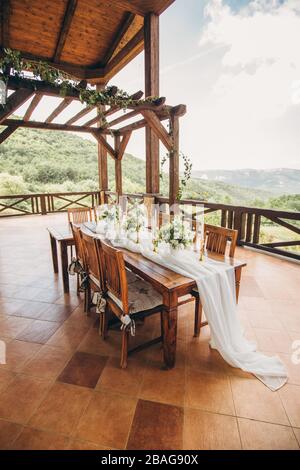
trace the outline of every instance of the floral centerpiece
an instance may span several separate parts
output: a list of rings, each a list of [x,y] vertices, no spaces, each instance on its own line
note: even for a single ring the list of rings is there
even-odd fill
[[[112,205],[104,204],[98,207],[97,214],[97,224],[96,233],[103,233],[110,229],[115,228],[120,222],[120,207],[117,205]]]
[[[179,216],[175,216],[172,221],[162,226],[159,230],[156,238],[154,241],[154,247],[156,250],[160,243],[164,243],[170,246],[174,250],[184,249],[189,247],[192,245],[195,233],[190,229],[189,223],[185,221]]]
[[[140,232],[144,230],[146,226],[147,222],[147,214],[145,206],[142,204],[134,204],[127,210],[127,216],[124,223],[124,229],[127,233],[129,238],[134,237],[134,242],[139,243],[140,236]]]

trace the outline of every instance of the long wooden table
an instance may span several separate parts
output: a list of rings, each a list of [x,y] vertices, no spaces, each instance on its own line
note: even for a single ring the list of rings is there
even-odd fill
[[[125,263],[128,268],[149,282],[158,291],[162,294],[164,308],[163,323],[163,345],[165,365],[169,368],[174,367],[176,356],[177,321],[178,311],[178,299],[183,296],[191,294],[192,289],[196,287],[196,283],[193,279],[183,276],[148,259],[138,253],[134,253],[124,249],[120,249],[123,251]],[[60,243],[61,253],[61,265],[64,288],[64,292],[69,292],[68,266],[68,258],[67,249],[69,245],[74,245],[74,241],[72,233],[69,226],[65,225],[60,227],[48,227],[50,237],[54,272],[58,272],[58,264],[57,243]],[[230,258],[226,258],[214,255],[208,256],[234,266],[237,287],[239,287],[242,267],[246,266],[246,263]],[[84,230],[89,231],[85,226]],[[95,236],[95,233],[89,232]]]

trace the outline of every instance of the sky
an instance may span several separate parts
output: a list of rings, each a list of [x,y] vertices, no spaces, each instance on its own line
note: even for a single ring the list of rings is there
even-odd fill
[[[300,0],[177,0],[160,16],[160,96],[166,96],[168,104],[176,105],[182,103],[187,104],[187,114],[180,121],[180,149],[192,159],[193,170],[250,168],[300,168],[300,57],[299,53],[300,35]],[[144,88],[144,59],[142,53],[116,76],[110,82],[131,93]],[[126,151],[141,158],[145,158],[144,131],[135,131]],[[44,98],[32,119],[44,119],[58,103],[60,99]],[[66,122],[70,112],[67,108],[55,122]],[[161,154],[166,153],[165,148],[161,145]]]

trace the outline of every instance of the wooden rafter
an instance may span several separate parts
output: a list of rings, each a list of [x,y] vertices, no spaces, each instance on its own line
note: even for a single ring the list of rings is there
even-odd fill
[[[17,109],[27,101],[33,94],[33,90],[24,89],[20,89],[16,91],[13,94],[8,97],[7,102],[3,109],[0,110],[0,124]]]
[[[10,0],[3,0],[1,1],[2,11],[2,22],[1,20],[2,26],[2,47],[5,48],[9,47],[9,27],[10,7]]]
[[[85,132],[89,133],[93,131],[93,129],[82,126],[77,126],[73,125],[71,126],[63,124],[53,123],[48,123],[36,121],[31,121],[17,120],[17,122],[20,127],[37,129],[46,130],[58,130],[62,131],[81,132]],[[0,124],[10,126],[16,121],[15,119],[6,119]]]
[[[117,155],[115,151],[111,146],[101,134],[97,129],[90,129],[90,130],[98,141],[107,151],[115,160],[117,157]]]
[[[135,117],[138,113],[139,115],[139,111],[135,110],[133,110],[128,113],[124,114],[113,120],[108,123],[108,127],[111,127],[120,123],[126,120]]]
[[[114,39],[114,40],[111,46],[107,52],[103,60],[102,61],[102,65],[106,65],[110,60],[118,48],[120,44],[134,20],[135,16],[135,14],[128,12],[127,12],[125,16],[125,20],[122,24]]]
[[[118,149],[116,149],[116,156],[117,160],[122,160],[123,156],[125,152],[126,148],[131,136],[131,132],[129,132],[125,134],[124,135],[122,139],[123,140],[118,141]],[[121,138],[118,135],[119,139]]]
[[[127,44],[122,48],[104,68],[104,75],[106,80],[109,80],[127,64],[143,50],[144,44],[144,33],[142,27]],[[97,70],[87,71],[87,79],[97,78]]]
[[[2,144],[18,127],[18,125],[12,125],[7,127],[1,132],[0,137],[0,144]]]
[[[68,0],[64,17],[61,29],[57,43],[56,48],[53,59],[54,62],[59,62],[62,52],[64,46],[66,41],[67,37],[72,21],[77,5],[77,0]]]
[[[42,99],[42,95],[40,94],[35,94],[31,102],[24,115],[23,119],[24,121],[28,121],[41,100]]]
[[[53,111],[48,117],[45,121],[47,123],[51,123],[65,108],[69,106],[72,101],[72,98],[68,97],[67,97],[62,100],[62,101]]]
[[[86,106],[85,108],[80,111],[66,122],[65,124],[68,125],[70,125],[77,121],[83,117],[90,112],[91,112],[92,109],[94,109],[94,106]]]
[[[168,133],[160,121],[156,114],[149,110],[142,110],[141,113],[144,117],[146,121],[156,135],[170,152],[171,148],[172,149],[173,144],[171,136]]]

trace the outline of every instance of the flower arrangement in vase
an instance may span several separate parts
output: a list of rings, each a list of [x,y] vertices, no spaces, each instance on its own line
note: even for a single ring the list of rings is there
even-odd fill
[[[127,216],[124,222],[124,229],[127,233],[130,239],[133,234],[134,236],[134,241],[139,244],[140,238],[140,232],[145,229],[147,222],[147,212],[145,206],[142,204],[134,203],[129,209],[128,207]]]
[[[170,246],[172,250],[186,249],[192,245],[194,237],[194,232],[190,228],[189,223],[185,221],[179,216],[175,216],[172,221],[162,226],[159,230],[156,238],[154,242],[154,247],[156,250],[160,243],[164,243]]]
[[[103,233],[107,231],[108,229],[113,228],[120,222],[120,207],[117,205],[112,205],[104,204],[100,206],[99,207],[97,211],[97,226],[96,231],[99,233]]]

